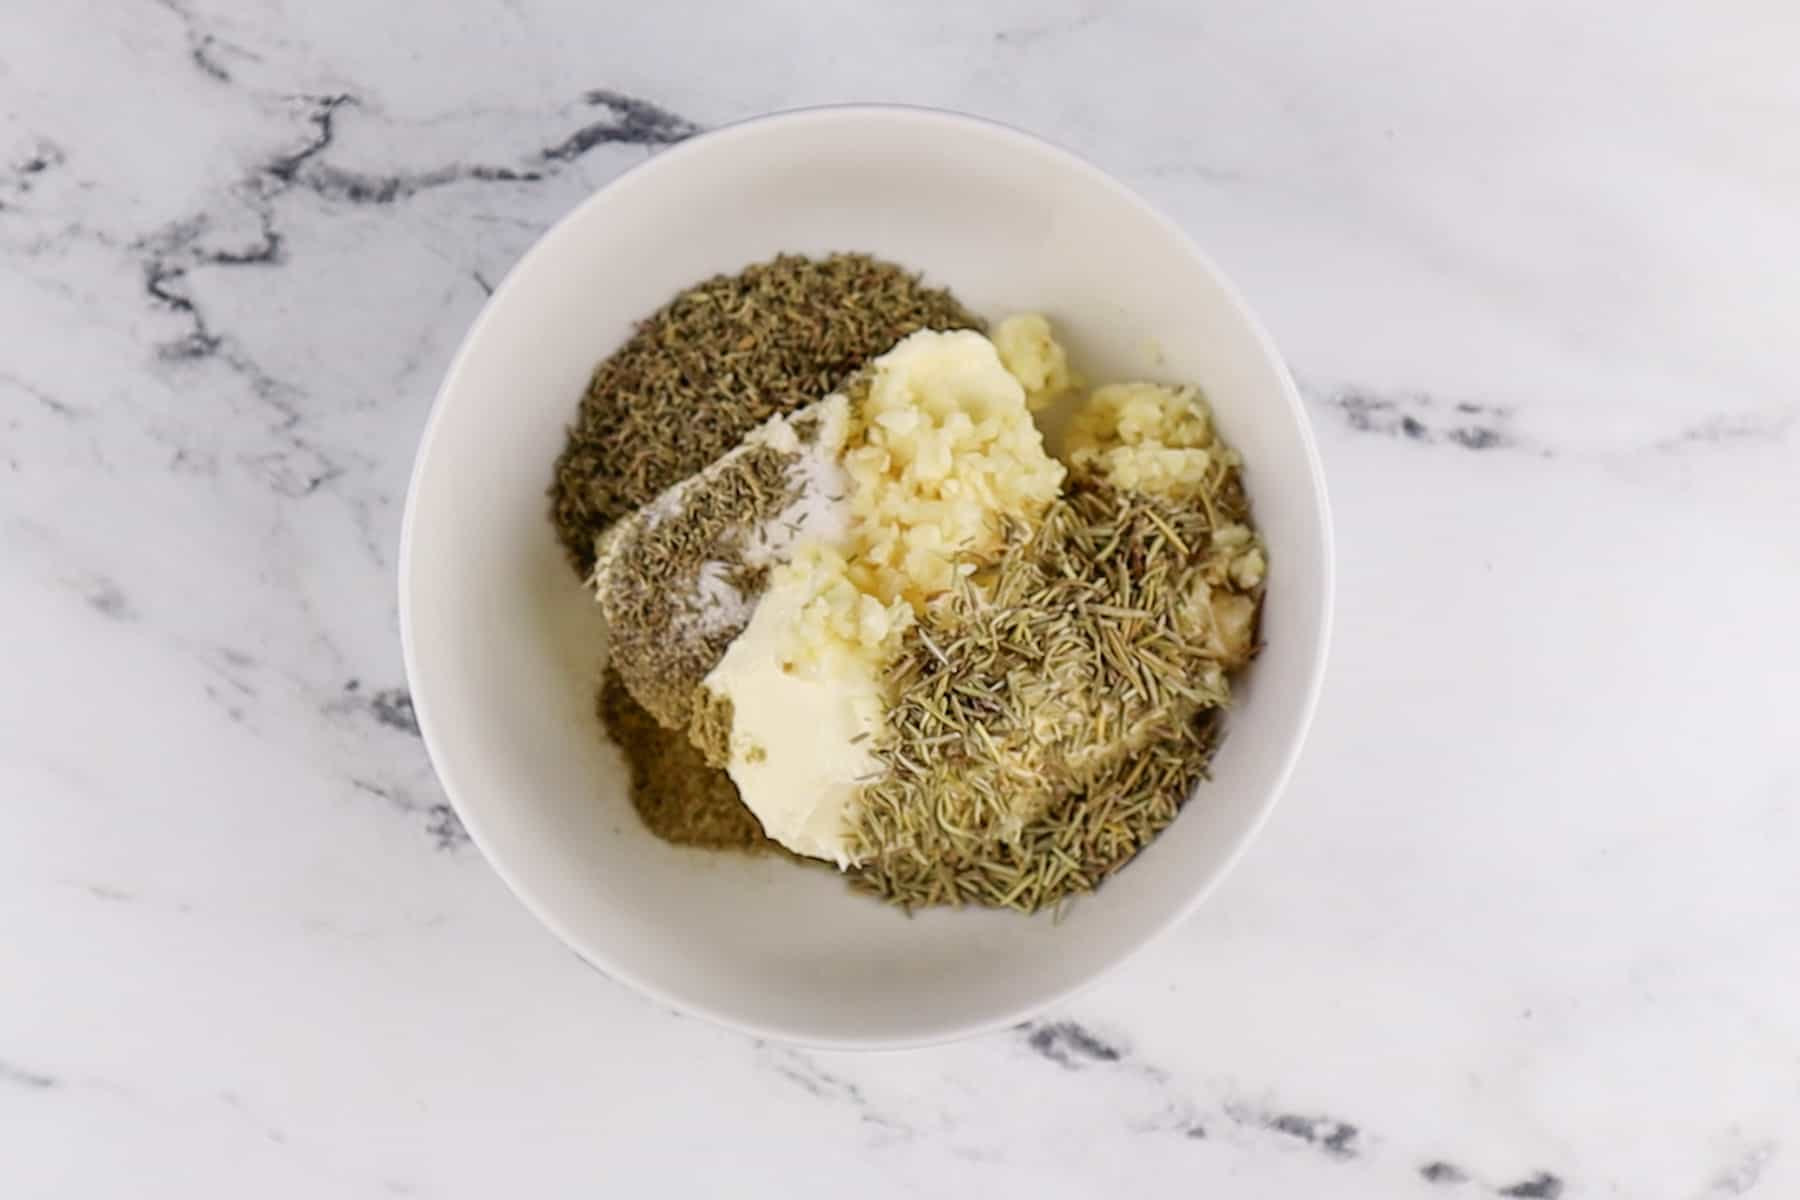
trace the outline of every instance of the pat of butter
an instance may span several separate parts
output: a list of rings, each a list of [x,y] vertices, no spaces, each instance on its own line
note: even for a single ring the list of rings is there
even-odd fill
[[[846,840],[860,783],[881,770],[869,747],[882,722],[882,703],[877,677],[866,662],[846,654],[813,664],[805,674],[795,670],[784,648],[815,588],[807,570],[797,565],[777,571],[748,624],[704,682],[707,688],[733,702],[728,770],[741,795],[769,836],[799,854],[829,860],[843,868],[852,864]]]

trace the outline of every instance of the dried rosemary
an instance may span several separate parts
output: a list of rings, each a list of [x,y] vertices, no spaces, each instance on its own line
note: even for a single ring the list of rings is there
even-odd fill
[[[885,772],[866,787],[856,836],[866,860],[854,875],[858,886],[905,907],[972,902],[1031,910],[1094,887],[1169,822],[1205,766],[1217,730],[1213,719],[1229,700],[1228,674],[1253,654],[1253,619],[1261,578],[1243,586],[1232,569],[1250,548],[1245,497],[1232,472],[1217,479],[1206,504],[1174,504],[1085,482],[1078,485],[1004,555],[934,607],[915,626],[888,676],[892,694],[879,757]]]
[[[609,524],[716,460],[762,420],[824,397],[851,371],[917,329],[982,328],[982,322],[946,291],[929,288],[902,268],[861,254],[838,254],[818,259],[789,255],[705,281],[681,293],[648,320],[596,369],[557,463],[551,492],[556,530],[573,568],[584,578],[593,567],[595,540]]]

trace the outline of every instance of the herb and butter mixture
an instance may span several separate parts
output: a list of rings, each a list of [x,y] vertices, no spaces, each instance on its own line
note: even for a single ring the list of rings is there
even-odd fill
[[[992,343],[978,333],[921,331],[874,360],[867,374],[825,402],[828,410],[849,409],[852,425],[839,450],[848,488],[836,506],[847,519],[842,528],[801,540],[789,561],[775,568],[749,623],[701,685],[701,702],[712,714],[696,732],[708,756],[724,764],[768,834],[796,852],[850,866],[862,857],[852,844],[864,783],[880,773],[874,750],[882,739],[887,698],[884,674],[915,622],[960,579],[1002,550],[1005,521],[1034,522],[1057,495],[1065,469],[1046,454],[1018,381],[1005,369]]]
[[[988,334],[946,293],[929,291],[901,269],[853,255],[814,262],[789,256],[683,293],[597,372],[553,487],[559,532],[597,597],[610,629],[612,664],[600,712],[632,765],[635,806],[656,835],[689,845],[779,847],[841,868],[858,888],[902,906],[977,903],[1033,911],[1098,886],[1170,822],[1207,767],[1234,673],[1252,658],[1267,559],[1248,512],[1237,453],[1218,438],[1199,389],[1134,381],[1087,389],[1043,316],[1011,316]],[[764,332],[780,327],[784,352],[746,363],[760,339],[741,331],[757,296],[811,331],[811,340],[766,313],[755,318]],[[726,409],[689,422],[719,432],[710,450],[672,443],[682,405]],[[1049,454],[1032,414],[1058,405],[1071,408],[1060,461]],[[590,447],[609,447],[614,478],[598,482]],[[873,346],[844,362],[845,322]],[[738,297],[710,326],[693,315],[722,296]],[[647,403],[644,380],[664,381]]]

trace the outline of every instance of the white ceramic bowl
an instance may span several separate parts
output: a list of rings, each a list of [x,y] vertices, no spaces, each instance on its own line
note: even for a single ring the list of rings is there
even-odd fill
[[[1333,590],[1329,522],[1321,469],[1303,407],[1274,347],[1230,285],[1179,229],[1092,165],[1027,135],[973,118],[913,109],[859,106],[794,112],[734,125],[674,146],[601,189],[546,234],[505,278],[469,332],[446,376],[420,446],[402,533],[399,610],[414,707],[441,782],[476,843],[523,902],[584,959],[664,1002],[760,1035],[821,1046],[877,1049],[935,1042],[1015,1022],[1094,979],[1192,910],[1243,850],[1274,805],[1299,751],[1321,683]],[[594,695],[603,648],[603,624],[554,542],[545,495],[553,464],[591,369],[644,317],[690,283],[784,252],[865,251],[917,269],[990,318],[1022,309],[1049,313],[1084,373],[1096,380],[1149,377],[1202,383],[1225,435],[1242,450],[1256,518],[1271,549],[1264,650],[1242,687],[1211,779],[1149,850],[1057,922],[975,909],[905,915],[850,892],[839,878],[782,861],[674,849],[642,829],[628,801],[621,762],[596,725]]]

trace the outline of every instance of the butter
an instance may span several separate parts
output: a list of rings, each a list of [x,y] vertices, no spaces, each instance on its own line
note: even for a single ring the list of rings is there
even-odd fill
[[[881,770],[869,747],[881,726],[882,702],[877,673],[858,655],[842,653],[816,658],[806,674],[793,670],[788,648],[801,613],[832,572],[817,556],[808,554],[777,570],[745,630],[734,640],[704,686],[733,702],[728,769],[745,802],[770,836],[795,853],[832,861],[841,868],[851,865],[845,839],[860,783]]]

